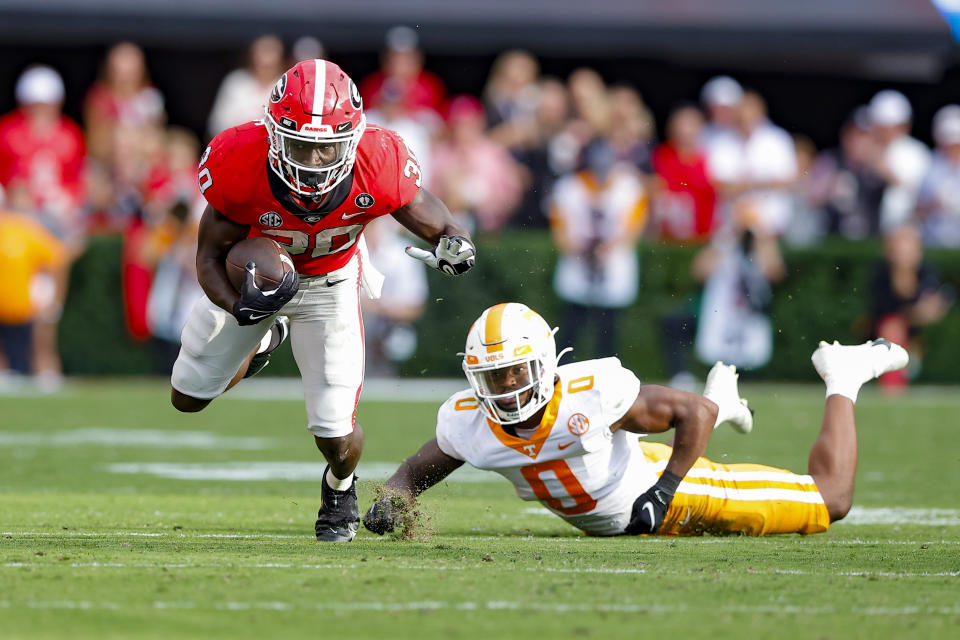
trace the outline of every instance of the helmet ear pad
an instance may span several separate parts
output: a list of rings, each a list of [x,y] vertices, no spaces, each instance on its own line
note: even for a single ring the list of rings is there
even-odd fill
[[[540,315],[520,303],[502,303],[484,311],[468,332],[462,367],[478,402],[491,420],[500,424],[514,424],[522,422],[533,416],[553,398],[557,361],[554,332]],[[531,375],[527,385],[504,393],[489,383],[491,372],[524,363]],[[509,408],[504,408],[497,400],[506,403]]]

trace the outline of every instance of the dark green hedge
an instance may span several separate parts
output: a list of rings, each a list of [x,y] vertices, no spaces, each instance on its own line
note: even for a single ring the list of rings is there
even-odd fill
[[[451,278],[436,272],[430,272],[430,303],[418,326],[420,341],[417,353],[402,369],[404,376],[460,376],[458,353],[462,348],[466,329],[484,308],[504,300],[520,300],[538,311],[554,325],[560,321],[561,307],[550,284],[556,255],[546,232],[514,232],[478,240],[478,266],[463,278]],[[871,265],[881,253],[879,243],[849,243],[835,241],[814,249],[786,249],[787,279],[777,287],[771,311],[776,329],[774,361],[753,377],[786,380],[811,380],[809,356],[819,340],[862,341],[868,301],[867,286]],[[156,358],[150,345],[132,343],[124,330],[120,294],[120,239],[94,238],[87,253],[76,263],[71,278],[71,289],[59,336],[66,370],[73,374],[139,374],[157,372]],[[688,273],[695,248],[644,244],[641,248],[641,291],[637,302],[622,314],[620,358],[644,379],[663,379],[658,321],[662,316],[695,306],[699,288]],[[930,382],[960,382],[960,312],[953,310],[942,324],[924,330],[923,338],[928,346],[920,379]],[[938,266],[942,279],[960,290],[960,252],[930,251],[927,257]],[[273,375],[296,375],[296,369],[287,347],[267,370]],[[558,345],[564,346],[563,334],[558,335]]]

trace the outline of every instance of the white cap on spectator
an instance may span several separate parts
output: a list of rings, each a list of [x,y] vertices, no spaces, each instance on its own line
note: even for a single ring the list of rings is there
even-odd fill
[[[879,92],[871,99],[869,106],[871,122],[876,126],[895,126],[909,123],[912,117],[912,109],[909,101],[901,92],[893,90],[884,90]]]
[[[728,76],[717,76],[708,81],[703,87],[700,95],[702,103],[708,106],[734,106],[740,103],[743,96],[743,90],[740,84],[735,80]]]
[[[933,119],[933,135],[935,140],[938,145],[944,146],[960,144],[960,106],[953,104],[945,106],[938,110]]]
[[[402,52],[415,50],[418,46],[419,38],[415,30],[406,26],[395,26],[388,30],[385,37],[385,42],[387,49]]]
[[[63,82],[60,75],[53,69],[47,66],[33,66],[22,73],[17,82],[15,89],[16,100],[21,104],[60,104],[64,99],[65,91]]]

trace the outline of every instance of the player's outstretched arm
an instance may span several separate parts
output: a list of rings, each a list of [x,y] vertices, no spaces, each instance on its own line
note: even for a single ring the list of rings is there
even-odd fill
[[[661,433],[671,428],[675,429],[673,451],[661,478],[634,502],[630,523],[624,532],[630,534],[654,533],[660,528],[674,494],[682,479],[700,456],[704,454],[718,414],[718,405],[705,397],[674,389],[655,385],[644,385],[627,414],[612,426],[611,430],[623,429],[636,433]]]
[[[461,275],[474,266],[476,250],[467,230],[456,222],[446,206],[440,199],[422,187],[412,200],[392,214],[403,226],[422,239],[434,246],[433,250],[425,250],[414,247],[407,247],[407,254],[449,275]]]
[[[225,259],[232,246],[247,237],[251,227],[234,222],[211,207],[207,206],[200,220],[197,255],[197,271],[198,281],[207,296],[213,303],[232,314],[234,305],[240,297],[228,279],[225,268]]]
[[[403,508],[403,503],[408,502],[420,494],[441,481],[462,465],[462,461],[447,455],[439,447],[435,438],[421,446],[419,451],[405,461],[386,483],[384,494],[371,507],[364,516],[363,523],[368,530],[379,535],[393,531],[401,514],[397,511]]]

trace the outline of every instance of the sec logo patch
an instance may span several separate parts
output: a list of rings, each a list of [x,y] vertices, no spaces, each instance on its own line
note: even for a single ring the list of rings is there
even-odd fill
[[[568,429],[574,436],[581,436],[588,432],[590,424],[588,419],[583,413],[576,413],[571,416],[568,421]]]
[[[280,215],[277,212],[271,211],[263,214],[259,217],[259,222],[261,226],[274,228],[281,226],[283,221]]]

